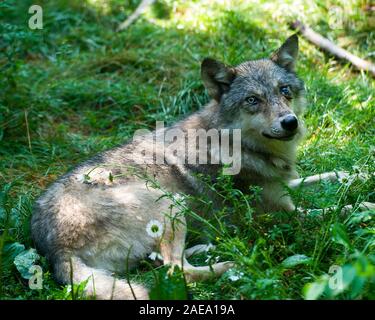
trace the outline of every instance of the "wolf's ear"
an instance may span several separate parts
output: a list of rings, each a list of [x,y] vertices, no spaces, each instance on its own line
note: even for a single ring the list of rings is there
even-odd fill
[[[220,62],[210,58],[205,58],[201,65],[201,76],[205,86],[210,96],[214,99],[219,102],[221,97],[224,93],[228,91],[231,84],[235,77],[235,73],[233,69],[227,66]]]
[[[296,34],[295,34],[290,37],[283,43],[281,47],[272,54],[270,59],[281,67],[291,72],[294,72],[295,68],[296,61],[298,53],[298,38]]]

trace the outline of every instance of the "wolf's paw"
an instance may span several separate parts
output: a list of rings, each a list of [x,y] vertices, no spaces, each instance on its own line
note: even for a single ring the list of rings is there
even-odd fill
[[[203,253],[207,252],[212,249],[215,249],[215,246],[210,243],[211,244],[205,245],[207,244],[202,244],[196,245],[185,250],[185,256],[188,258],[196,254]]]
[[[221,262],[208,266],[200,266],[196,267],[191,265],[184,267],[183,272],[184,270],[185,277],[187,282],[193,282],[206,280],[214,277],[218,277],[231,268],[232,268],[236,265],[234,263],[230,261],[225,261],[227,262]]]
[[[343,183],[349,180],[350,176],[351,175],[347,172],[343,171],[339,171],[335,172],[337,180],[341,183]]]
[[[358,211],[362,211],[375,210],[375,203],[369,202],[361,202],[358,207]]]

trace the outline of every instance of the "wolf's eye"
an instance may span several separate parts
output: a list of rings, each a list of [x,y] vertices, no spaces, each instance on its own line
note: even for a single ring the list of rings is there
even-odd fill
[[[292,96],[291,91],[289,86],[281,86],[280,89],[280,93],[286,97],[289,98],[293,97]]]
[[[251,105],[256,105],[258,102],[259,101],[258,98],[255,97],[255,96],[251,96],[247,98],[246,97],[246,102]]]

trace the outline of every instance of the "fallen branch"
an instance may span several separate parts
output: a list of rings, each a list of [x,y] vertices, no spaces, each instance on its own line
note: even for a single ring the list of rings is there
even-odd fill
[[[118,32],[123,30],[127,28],[144,12],[146,8],[155,2],[155,0],[142,0],[141,2],[136,9],[125,21],[120,24],[116,31]]]
[[[297,20],[291,24],[291,28],[298,31],[301,34],[309,41],[324,50],[340,59],[344,59],[348,61],[358,69],[368,71],[375,77],[375,65],[368,61],[362,59],[354,55],[342,48],[333,43],[313,30],[309,27],[305,25],[301,22]]]

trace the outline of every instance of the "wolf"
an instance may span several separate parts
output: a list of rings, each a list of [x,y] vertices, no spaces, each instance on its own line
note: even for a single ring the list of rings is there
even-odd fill
[[[100,154],[83,163],[53,183],[36,201],[31,221],[32,237],[39,252],[46,256],[52,266],[55,278],[62,284],[87,282],[85,293],[98,299],[148,299],[148,291],[142,285],[115,278],[114,274],[124,273],[135,266],[152,252],[160,251],[164,264],[181,267],[188,281],[197,281],[220,275],[233,266],[232,262],[221,262],[208,266],[192,266],[187,259],[193,252],[205,250],[206,245],[185,249],[187,227],[185,217],[180,214],[171,197],[164,197],[164,190],[173,195],[189,194],[196,195],[206,191],[196,174],[205,174],[214,181],[219,175],[223,166],[219,164],[170,162],[173,152],[155,147],[154,141],[160,130],[152,133]],[[332,172],[301,179],[296,170],[296,149],[306,131],[302,117],[306,104],[304,83],[295,73],[298,50],[298,36],[292,35],[268,58],[244,62],[236,66],[229,66],[211,58],[204,59],[201,65],[201,77],[211,99],[209,103],[199,111],[163,130],[178,129],[184,133],[192,129],[210,130],[241,129],[241,169],[233,178],[236,188],[245,191],[252,185],[261,187],[261,197],[256,206],[258,212],[289,211],[298,210],[282,186],[287,185],[293,188],[318,182],[323,179],[333,181],[347,174],[342,172]],[[165,163],[142,163],[142,153],[137,152],[140,143],[156,157],[163,156]],[[145,177],[152,177],[158,187],[152,187]],[[220,200],[215,199],[215,204],[220,207]],[[172,138],[168,144],[176,143]]]

